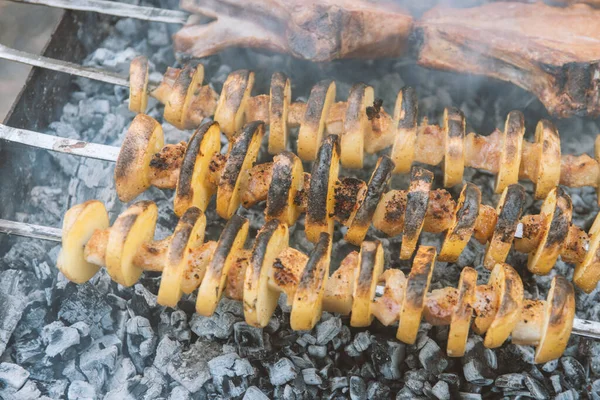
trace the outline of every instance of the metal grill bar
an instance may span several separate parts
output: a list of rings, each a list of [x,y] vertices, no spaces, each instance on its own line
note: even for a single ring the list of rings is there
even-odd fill
[[[115,2],[116,1],[96,0],[10,0],[14,2],[48,6],[49,7],[73,10],[94,12],[104,14],[128,18],[134,18],[142,20],[160,22],[179,24],[185,24],[188,18],[189,14],[183,11],[163,9]]]
[[[59,242],[62,240],[62,230],[57,228],[12,221],[0,219],[0,232],[9,235],[13,235]]]

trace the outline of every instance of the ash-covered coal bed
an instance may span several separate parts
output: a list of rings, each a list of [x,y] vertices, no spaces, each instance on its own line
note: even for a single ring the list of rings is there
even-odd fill
[[[0,397],[4,399],[230,399],[417,399],[475,399],[503,397],[575,399],[600,398],[600,342],[573,336],[562,358],[542,365],[533,365],[533,348],[507,343],[497,350],[485,349],[481,337],[471,333],[466,356],[458,360],[445,356],[448,329],[422,324],[416,344],[408,346],[395,340],[395,329],[383,327],[375,321],[368,329],[349,328],[349,319],[326,313],[312,332],[294,332],[289,327],[289,311],[282,302],[266,329],[251,328],[244,321],[241,303],[223,299],[212,318],[194,314],[195,294],[183,298],[177,309],[162,307],[155,301],[160,279],[159,273],[145,273],[139,283],[129,289],[112,282],[104,269],[83,286],[70,283],[54,266],[60,246],[49,242],[11,237],[0,253]],[[293,98],[306,100],[311,86],[323,78],[336,79],[338,99],[345,99],[352,84],[361,81],[373,86],[386,111],[392,109],[398,91],[405,85],[413,86],[418,94],[420,116],[438,122],[445,107],[456,106],[466,114],[468,130],[486,134],[503,127],[507,112],[518,109],[526,115],[527,139],[531,140],[537,120],[550,117],[536,97],[510,84],[419,68],[411,55],[395,60],[365,61],[349,60],[317,65],[283,56],[244,50],[229,50],[200,61],[205,65],[207,82],[219,93],[227,74],[242,67],[256,72],[255,93],[268,93],[272,72],[283,71],[291,78]],[[113,220],[126,207],[116,197],[111,163],[53,153],[35,161],[40,174],[49,174],[48,185],[33,188],[28,203],[21,206],[18,220],[60,228],[64,212],[73,205],[95,198],[105,203]],[[48,134],[119,146],[134,115],[127,110],[128,89],[79,78],[61,117],[47,128]],[[121,18],[98,48],[92,49],[84,64],[127,74],[133,56],[148,55],[154,80],[169,66],[182,65],[174,57],[170,36],[178,27]],[[591,153],[600,124],[590,119],[557,120],[563,154]],[[431,289],[457,285],[462,266],[476,266],[482,283],[490,274],[480,266],[485,248],[472,240],[456,264],[437,263]],[[573,267],[559,261],[549,277],[533,276],[526,271],[526,255],[512,253],[507,261],[521,272],[529,298],[545,298],[552,277],[556,272],[571,278]],[[152,189],[139,197],[157,202],[160,211],[156,238],[169,236],[178,221],[172,209],[173,192]],[[567,189],[574,202],[574,223],[588,230],[598,210],[593,188]],[[384,242],[386,266],[409,271],[409,263],[399,261],[400,238],[390,239],[371,229],[368,237]],[[600,321],[599,289],[588,295],[577,292],[577,317]],[[466,169],[465,178],[481,187],[484,204],[495,205],[499,197],[493,194],[494,176]],[[338,268],[341,259],[355,248],[343,241],[343,232],[338,226],[335,231],[332,268]],[[225,222],[216,215],[213,201],[207,212],[207,240],[216,240]],[[303,219],[291,229],[291,246],[306,252],[313,246],[304,238]],[[241,211],[251,222],[251,238],[264,223],[263,207]],[[190,137],[191,131],[180,131],[164,123],[165,139],[172,144]],[[342,171],[368,180],[377,156],[369,156],[363,171]],[[151,99],[148,114],[162,122],[163,106]],[[439,246],[443,236],[423,234],[422,243]],[[530,197],[526,214],[539,212],[541,202]],[[392,188],[407,188],[407,177],[394,177]],[[434,168],[438,188],[442,181],[440,168]],[[263,147],[259,161],[270,160]]]

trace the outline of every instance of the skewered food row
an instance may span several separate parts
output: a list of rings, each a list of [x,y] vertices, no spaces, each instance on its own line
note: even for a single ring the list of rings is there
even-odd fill
[[[321,81],[314,86],[306,103],[291,103],[291,86],[289,78],[279,72],[272,75],[270,95],[251,96],[255,73],[247,70],[234,71],[226,78],[220,97],[208,86],[202,86],[203,67],[199,64],[186,66],[182,69],[169,68],[159,86],[150,93],[165,104],[165,120],[181,128],[197,128],[204,117],[213,115],[224,133],[231,139],[246,121],[261,120],[270,125],[269,152],[274,155],[286,150],[290,127],[299,126],[298,141],[298,155],[303,160],[314,160],[325,131],[341,136],[341,161],[345,168],[362,168],[364,151],[372,153],[391,147],[391,157],[395,164],[395,173],[407,173],[414,162],[436,165],[444,163],[444,186],[449,187],[462,182],[464,167],[470,167],[485,170],[497,175],[495,190],[499,194],[510,184],[517,183],[519,179],[528,179],[536,183],[535,197],[539,199],[546,197],[550,190],[559,184],[572,187],[591,186],[600,189],[600,150],[596,150],[595,159],[587,155],[561,157],[560,141],[557,129],[550,121],[542,120],[537,125],[533,144],[524,140],[525,127],[523,114],[515,110],[507,116],[504,132],[497,130],[487,137],[467,132],[464,114],[456,108],[445,109],[441,126],[429,124],[427,119],[418,125],[418,103],[415,91],[407,86],[399,92],[392,116],[382,108],[374,116],[366,111],[374,102],[374,88],[362,83],[356,84],[351,88],[347,102],[335,102],[335,81]],[[146,96],[148,76],[146,59],[139,57],[131,63],[131,110],[143,113],[145,101],[137,100]]]
[[[358,327],[369,326],[375,317],[387,325],[398,322],[397,338],[405,343],[414,344],[422,318],[435,325],[449,325],[448,354],[455,357],[463,356],[471,324],[476,333],[485,335],[484,345],[498,348],[511,334],[513,342],[537,346],[535,362],[544,362],[561,356],[572,330],[575,306],[573,286],[561,276],[554,277],[547,301],[524,299],[522,282],[516,271],[507,264],[499,263],[494,266],[488,284],[477,286],[477,272],[471,268],[463,269],[458,289],[448,288],[428,292],[436,257],[435,247],[420,246],[408,278],[399,270],[384,270],[384,254],[381,242],[362,242],[360,252],[352,252],[343,260],[339,269],[330,277],[331,236],[323,232],[309,256],[288,246],[288,225],[272,219],[259,231],[251,250],[243,248],[248,235],[248,221],[236,214],[230,219],[217,242],[203,242],[206,219],[200,208],[192,207],[185,212],[171,236],[158,242],[153,240],[158,211],[154,203],[146,201],[135,203],[119,216],[111,228],[104,205],[98,201],[89,201],[72,208],[66,213],[63,226],[62,249],[56,264],[67,278],[77,283],[87,282],[103,265],[114,281],[127,286],[133,285],[144,270],[163,271],[157,300],[160,304],[175,307],[183,293],[191,293],[198,287],[196,310],[201,315],[212,315],[222,295],[243,301],[246,322],[262,328],[267,325],[277,305],[280,294],[285,293],[291,309],[290,326],[297,331],[314,328],[323,310],[351,314],[350,325]],[[385,284],[382,296],[376,296],[378,282]]]

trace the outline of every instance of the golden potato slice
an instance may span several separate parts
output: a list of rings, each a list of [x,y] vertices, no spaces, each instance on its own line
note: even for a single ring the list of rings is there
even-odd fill
[[[492,237],[487,246],[483,262],[484,266],[490,270],[498,263],[504,262],[512,245],[519,220],[523,212],[525,200],[525,191],[523,187],[517,184],[507,186],[502,194],[496,209],[498,216]]]
[[[219,183],[217,191],[217,212],[222,218],[229,219],[237,209],[241,203],[240,192],[243,187],[245,187],[244,183],[247,179],[247,172],[255,162],[258,154],[265,131],[264,121],[254,121],[245,125],[241,132],[235,137],[231,145],[223,171]]]
[[[524,115],[519,111],[511,111],[506,120],[504,130],[502,134],[501,145],[501,154],[499,162],[499,169],[494,188],[495,192],[499,193],[503,192],[508,185],[514,184],[518,183],[521,160],[523,139],[525,131]]]
[[[442,129],[445,149],[443,171],[444,169],[444,187],[451,187],[462,182],[463,177],[465,160],[464,153],[464,143],[466,124],[464,114],[458,109],[451,107],[444,110]]]
[[[214,116],[214,120],[218,122],[224,134],[231,140],[242,127],[244,120],[245,112],[255,79],[254,72],[247,70],[239,70],[230,73],[224,83]]]
[[[238,253],[243,247],[247,238],[249,226],[248,220],[236,214],[228,222],[220,235],[217,247],[208,266],[204,277],[198,291],[196,305],[196,312],[201,315],[205,316],[209,316],[213,314],[220,300],[226,284],[226,279],[229,269],[236,259]]]
[[[389,180],[394,169],[394,162],[387,156],[382,156],[379,159],[369,181],[366,193],[360,202],[356,213],[349,222],[349,227],[345,236],[345,240],[355,245],[359,245],[364,240],[378,205],[383,195],[387,190]]]
[[[184,275],[190,261],[192,250],[203,243],[206,224],[206,218],[203,212],[197,207],[192,207],[185,212],[178,223],[170,239],[165,260],[160,283],[157,300],[159,304],[170,307],[175,307],[180,299],[182,294],[182,286]]]
[[[448,230],[440,252],[439,261],[456,262],[473,234],[476,222],[479,212],[479,208],[481,201],[481,192],[479,188],[471,183],[467,183],[462,190],[456,208],[455,218],[452,227]]]
[[[288,247],[289,235],[287,225],[276,220],[271,220],[264,225],[255,240],[249,265],[246,271],[244,285],[243,302],[245,319],[248,324],[259,327],[265,327],[268,323],[277,305],[280,293],[269,286],[269,274],[279,254]]]
[[[353,286],[353,297],[352,310],[350,324],[355,327],[365,327],[370,325],[373,320],[373,309],[376,287],[384,267],[384,255],[382,243],[378,241],[370,242],[362,242],[357,265],[358,272],[355,276],[355,282]]]
[[[343,315],[348,315],[352,310],[354,287],[359,258],[358,252],[354,251],[346,256],[342,261],[339,268],[328,278],[323,300],[323,309],[330,312],[339,313]]]
[[[542,335],[540,342],[536,349],[534,363],[544,363],[560,357],[564,352],[571,334],[575,313],[575,296],[573,287],[569,281],[561,276],[555,276],[552,281],[544,312]]]
[[[147,92],[149,77],[148,59],[144,56],[137,56],[130,62],[129,83],[130,96],[129,99],[129,110],[135,113],[143,113],[146,111],[148,99],[148,90]]]
[[[393,125],[396,130],[396,134],[391,152],[391,157],[395,165],[394,173],[408,173],[414,160],[414,156],[415,144],[417,136],[418,102],[415,90],[411,87],[404,87],[398,94],[394,111]]]
[[[339,137],[336,135],[328,135],[323,142],[319,150],[317,158],[313,165],[308,195],[307,209],[306,213],[305,232],[308,240],[314,243],[320,240],[320,234],[324,232],[330,235],[333,233],[334,223],[333,217],[335,206],[335,185],[338,178],[339,170],[339,156],[340,152],[339,143]]]
[[[310,254],[309,259],[305,266],[303,273],[295,293],[290,316],[290,325],[293,330],[308,330],[312,329],[320,318],[322,313],[324,292],[329,275],[331,252],[331,236],[327,233],[321,233],[318,241]]]
[[[141,201],[135,203],[122,213],[118,217],[110,229],[106,252],[106,267],[107,271],[113,280],[122,285],[128,287],[136,283],[143,271],[143,269],[133,263],[133,259],[143,244],[153,240],[158,214],[158,209],[155,203],[150,201]]]
[[[181,215],[189,208],[193,206],[198,207],[200,210],[205,211],[216,188],[209,181],[208,176],[210,172],[210,164],[214,155],[219,154],[221,146],[220,141],[220,132],[219,125],[215,122],[206,122],[197,129],[188,142],[180,169],[176,189],[174,200],[174,210],[176,215]]]
[[[251,249],[241,249],[237,254],[234,261],[229,269],[227,276],[227,281],[224,293],[224,296],[231,299],[239,301],[243,301],[244,282],[247,268],[250,264],[251,253]]]
[[[115,179],[117,194],[119,198],[122,202],[128,202],[132,200],[151,186],[150,173],[150,162],[154,154],[160,151],[164,145],[164,137],[161,125],[151,117],[143,114],[138,114],[133,120],[128,129],[116,162],[115,171]]]
[[[433,173],[420,167],[412,167],[411,172],[410,185],[408,190],[407,197],[404,221],[404,227],[400,253],[400,259],[409,259],[413,254],[423,227],[426,214],[429,202],[431,188],[433,180]]]
[[[600,214],[598,214],[595,219],[593,224],[588,234],[589,236],[589,244],[588,250],[584,258],[581,262],[577,263],[573,277],[573,282],[586,293],[590,293],[595,289],[600,278]]]
[[[291,101],[291,84],[289,78],[284,74],[280,72],[273,73],[271,81],[269,111],[269,121],[270,127],[268,143],[268,150],[269,154],[277,154],[286,150],[287,146],[288,131],[287,118]]]
[[[456,305],[453,310],[449,329],[447,348],[447,353],[449,357],[462,357],[465,353],[467,341],[472,320],[473,312],[473,305],[475,302],[475,288],[477,284],[477,273],[472,267],[465,267],[461,272],[458,288],[458,300]]]
[[[295,291],[302,274],[305,265],[308,260],[308,256],[302,252],[293,248],[288,247],[279,254],[275,260],[272,267],[268,270],[269,287],[281,293],[285,293],[287,305],[291,307],[293,300]]]
[[[194,94],[201,88],[204,77],[204,68],[202,64],[188,64],[183,68],[171,87],[168,101],[165,102],[164,119],[179,129],[190,129],[195,128],[186,118],[188,114],[188,110],[194,99]]]
[[[344,131],[341,137],[341,164],[346,168],[363,168],[364,144],[365,136],[372,126],[366,114],[366,108],[372,105],[374,100],[374,91],[372,87],[362,83],[353,84],[348,97],[346,113],[344,123]]]
[[[398,329],[396,335],[397,339],[407,344],[412,344],[415,342],[422,317],[426,297],[428,293],[437,253],[435,248],[430,246],[420,246],[415,256],[412,268],[407,280],[405,294],[400,312]]]
[[[304,161],[313,161],[317,155],[317,152],[321,144],[325,127],[325,123],[330,107],[335,100],[336,86],[335,82],[330,80],[323,80],[315,85],[312,89],[307,102],[305,115],[301,123],[298,135],[297,152],[299,157]]]
[[[69,280],[78,284],[85,283],[95,275],[101,266],[87,262],[84,256],[84,250],[87,243],[93,235],[95,231],[108,228],[109,224],[108,214],[102,202],[96,200],[92,200],[75,206],[69,209],[65,214],[62,229],[62,247],[59,253],[57,261],[57,267]]]
[[[488,283],[489,285],[493,286],[496,294],[496,311],[495,316],[485,335],[484,346],[490,348],[495,348],[501,346],[507,339],[518,323],[519,321],[523,304],[523,285],[520,276],[510,265],[498,262],[492,271]]]
[[[277,219],[290,226],[294,225],[300,214],[299,208],[295,201],[296,196],[299,191],[303,189],[304,181],[304,174],[302,162],[296,155],[290,152],[284,151],[274,157],[271,178],[268,191],[265,213],[266,220]]]
[[[572,203],[570,198],[561,187],[556,187],[550,191],[543,204],[540,213],[544,216],[542,230],[543,228],[543,235],[535,251],[528,256],[528,269],[533,273],[537,275],[544,275],[548,274],[556,262],[566,240],[571,223],[572,211]]]
[[[540,155],[538,161],[536,182],[535,183],[535,199],[544,199],[552,189],[558,186],[560,179],[561,157],[560,140],[558,132],[553,124],[549,121],[545,120],[540,120],[536,126],[535,141],[539,146]]]

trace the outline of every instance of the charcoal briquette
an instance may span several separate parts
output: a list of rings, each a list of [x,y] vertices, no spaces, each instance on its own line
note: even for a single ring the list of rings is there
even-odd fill
[[[73,381],[69,386],[67,396],[69,400],[75,400],[80,399],[78,400],[89,399],[95,399],[97,395],[96,390],[92,385],[84,381]]]
[[[295,379],[297,375],[297,371],[296,368],[290,359],[285,357],[280,359],[269,367],[269,371],[270,381],[273,386],[279,386],[289,382]]]
[[[358,376],[352,376],[349,381],[349,395],[351,400],[367,400],[367,388],[366,384],[362,378]]]
[[[316,340],[319,345],[326,345],[341,332],[342,328],[342,320],[338,317],[334,317],[325,321],[318,323],[316,329]]]
[[[301,370],[304,381],[307,385],[320,385],[322,384],[322,380],[321,378],[318,374],[316,368],[306,368],[306,369]]]
[[[268,396],[263,393],[258,387],[254,386],[250,386],[246,391],[242,400],[269,400]]]

